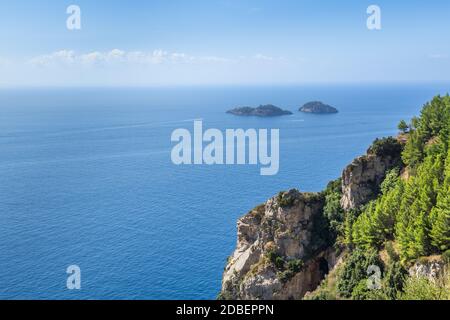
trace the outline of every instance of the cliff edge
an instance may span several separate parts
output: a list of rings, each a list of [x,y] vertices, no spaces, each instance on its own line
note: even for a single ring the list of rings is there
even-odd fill
[[[251,211],[237,222],[238,238],[236,249],[229,259],[224,272],[220,299],[245,300],[302,299],[306,293],[315,290],[328,273],[340,260],[338,248],[334,245],[335,239],[330,228],[330,222],[324,213],[326,202],[326,193],[302,193],[296,190],[290,190],[279,194]],[[380,184],[386,176],[387,171],[400,163],[401,147],[395,139],[376,140],[365,156],[357,158],[343,171],[342,180],[341,206],[346,210],[352,209],[365,204],[377,196]]]

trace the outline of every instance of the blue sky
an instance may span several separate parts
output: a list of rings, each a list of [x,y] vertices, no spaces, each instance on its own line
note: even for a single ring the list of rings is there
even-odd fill
[[[144,1],[90,0],[55,1],[51,0],[22,0],[8,1],[0,0],[0,86],[50,85],[77,86],[125,85],[130,86],[220,84],[292,84],[324,82],[369,82],[450,81],[450,2],[445,0],[416,1],[314,0],[151,0]],[[81,9],[82,30],[70,31],[66,28],[66,7],[76,3]],[[375,4],[381,8],[382,29],[378,31],[367,30],[367,6]]]

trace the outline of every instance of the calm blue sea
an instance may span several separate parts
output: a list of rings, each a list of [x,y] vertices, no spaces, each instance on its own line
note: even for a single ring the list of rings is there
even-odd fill
[[[123,89],[17,89],[0,91],[0,298],[15,299],[45,298],[64,299],[214,299],[220,289],[223,268],[236,243],[236,220],[255,206],[282,190],[296,188],[305,191],[318,191],[324,188],[329,180],[339,177],[344,166],[357,156],[363,153],[375,138],[395,134],[398,121],[417,114],[424,103],[436,94],[445,94],[450,89],[449,85],[375,85],[282,87]],[[275,176],[261,176],[257,166],[173,166],[170,157],[172,131],[177,128],[193,129],[193,119],[203,119],[205,128],[280,128],[280,173]],[[309,100],[320,100],[339,108],[338,115],[310,115],[297,112],[292,116],[268,119],[235,117],[224,113],[231,107],[271,103],[293,111]],[[81,266],[81,291],[66,290],[66,267],[74,264]]]

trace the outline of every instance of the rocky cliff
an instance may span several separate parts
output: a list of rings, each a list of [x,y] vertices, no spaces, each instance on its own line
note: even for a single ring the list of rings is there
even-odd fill
[[[282,193],[256,208],[239,220],[238,225],[238,237],[237,248],[230,258],[224,273],[221,297],[225,299],[301,299],[307,292],[315,289],[330,268],[334,266],[336,259],[334,250],[328,248],[327,234],[322,232],[324,227],[323,215],[324,197],[320,194],[301,193],[295,190]]]
[[[386,173],[391,169],[398,166],[401,162],[401,147],[397,146],[387,150],[375,150],[369,149],[366,155],[357,158],[348,166],[344,169],[342,176],[342,191],[343,195],[341,201],[341,205],[344,210],[348,210],[357,208],[375,198],[379,194],[380,185],[386,177]],[[392,141],[390,143],[396,143]]]
[[[270,199],[264,204],[254,209],[238,221],[238,238],[236,250],[230,258],[224,272],[220,297],[224,299],[302,299],[306,293],[314,290],[339,260],[337,254],[327,220],[324,215],[325,197],[324,193],[301,193],[295,189],[287,192],[283,192]],[[399,164],[400,154],[395,141],[383,141],[378,147],[369,149],[368,154],[354,160],[344,171],[342,177],[342,197],[340,201],[343,208],[347,210],[366,204],[378,194],[380,185],[389,170]]]

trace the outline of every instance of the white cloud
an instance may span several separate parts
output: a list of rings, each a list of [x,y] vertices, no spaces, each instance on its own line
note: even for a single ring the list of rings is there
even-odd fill
[[[84,54],[77,58],[83,64],[87,65],[96,64],[101,62],[104,61],[104,57],[102,53],[98,52],[92,52],[90,53]]]
[[[236,59],[232,59],[220,57],[214,56],[205,56],[200,58],[201,61],[210,62],[226,63],[229,62],[234,62],[238,61]]]
[[[125,53],[124,51],[117,49],[112,49],[108,54],[108,58],[113,59],[120,59],[124,57]]]
[[[40,56],[32,58],[29,62],[33,65],[46,66],[54,64],[73,64],[76,60],[75,52],[71,50],[62,50],[49,54]]]
[[[35,57],[28,61],[31,65],[44,67],[47,66],[58,66],[65,65],[67,66],[81,64],[79,65],[92,66],[102,64],[132,64],[155,65],[166,64],[189,63],[226,63],[236,61],[232,59],[214,56],[192,56],[185,53],[175,52],[171,53],[160,49],[151,52],[135,51],[128,52],[118,49],[114,49],[107,52],[94,51],[89,53],[77,54],[72,50],[61,50],[56,52]]]
[[[253,57],[257,60],[269,61],[273,61],[275,59],[272,57],[268,56],[258,53],[260,54],[257,54]]]
[[[244,62],[251,60],[262,62],[270,62],[278,59],[262,54],[257,54],[251,58],[247,58],[243,56],[236,58],[229,58],[218,56],[205,55],[203,56],[194,56],[179,52],[170,52],[160,49],[149,52],[139,51],[126,51],[118,49],[114,49],[106,52],[95,51],[78,54],[72,50],[61,50],[56,52],[35,57],[27,61],[32,65],[41,67],[54,66],[71,66],[80,65],[85,66],[108,65],[151,65],[174,64],[222,64]]]
[[[209,53],[193,55],[182,52],[172,52],[160,49],[151,51],[127,51],[116,48],[116,49],[104,51],[96,50],[81,52],[67,49],[41,55],[31,58],[15,57],[7,67],[3,67],[0,58],[0,84],[15,85],[35,85],[42,86],[46,85],[89,86],[125,85],[129,86],[177,84],[246,83],[265,81],[259,79],[269,79],[273,82],[277,74],[283,74],[283,82],[287,78],[283,72],[291,72],[292,68],[283,58],[275,57],[273,58],[263,54],[256,54],[229,56]]]

